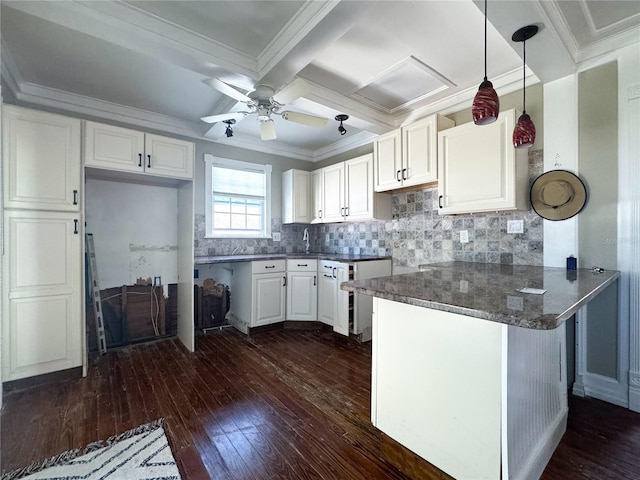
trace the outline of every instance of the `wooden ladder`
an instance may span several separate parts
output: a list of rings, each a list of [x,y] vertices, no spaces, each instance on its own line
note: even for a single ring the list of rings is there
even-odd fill
[[[89,275],[89,279],[91,291],[91,295],[93,306],[96,325],[96,329],[98,348],[101,355],[105,354],[107,350],[103,316],[102,313],[102,305],[98,280],[96,259],[93,235],[92,233],[86,233],[86,249],[88,257]]]

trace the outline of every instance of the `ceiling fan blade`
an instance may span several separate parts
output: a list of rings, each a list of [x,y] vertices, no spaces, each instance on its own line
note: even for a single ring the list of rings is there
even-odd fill
[[[203,117],[201,117],[201,120],[207,123],[215,123],[223,121],[232,119],[236,120],[240,120],[246,117],[250,113],[246,112],[231,112],[227,113]]]
[[[311,86],[305,81],[299,78],[297,78],[274,94],[273,99],[281,105],[286,105],[297,99],[306,95],[311,91]]]
[[[277,138],[274,123],[271,119],[267,121],[260,121],[260,131],[262,140],[272,140]]]
[[[245,102],[246,103],[251,102],[251,99],[246,95],[227,84],[216,78],[210,78],[202,81],[206,84],[214,88],[224,94],[241,102]]]
[[[284,111],[281,115],[283,119],[294,122],[318,128],[323,128],[326,124],[328,120],[327,118],[296,112],[290,111]]]

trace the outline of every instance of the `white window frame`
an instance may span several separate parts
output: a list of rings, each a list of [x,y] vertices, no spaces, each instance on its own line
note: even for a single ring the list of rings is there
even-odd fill
[[[242,238],[251,239],[272,238],[271,231],[271,181],[272,165],[268,164],[259,164],[228,159],[220,157],[216,157],[210,154],[204,154],[205,172],[205,238]],[[220,166],[226,168],[239,170],[258,171],[265,174],[265,193],[264,228],[260,235],[244,235],[240,234],[226,235],[213,235],[213,211],[211,198],[212,192],[212,166]]]

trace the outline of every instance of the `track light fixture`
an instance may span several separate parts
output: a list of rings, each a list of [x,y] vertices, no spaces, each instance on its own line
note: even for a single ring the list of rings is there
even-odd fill
[[[473,120],[476,125],[486,125],[496,121],[499,113],[499,99],[497,94],[493,87],[492,83],[487,79],[487,0],[485,0],[484,5],[485,9],[484,16],[484,77],[483,81],[480,85],[472,104],[472,114]]]
[[[340,126],[339,124],[338,130],[341,135],[345,135],[347,132],[343,125],[343,121],[344,121],[348,120],[349,116],[346,114],[340,114],[335,117],[335,120],[340,122]]]
[[[512,36],[512,42],[523,42],[523,111],[517,122],[513,132],[513,144],[515,148],[528,148],[532,146],[535,140],[536,132],[535,126],[529,115],[526,112],[526,58],[526,41],[536,35],[539,28],[535,25],[528,25],[517,30]]]
[[[227,125],[226,127],[225,134],[227,138],[232,137],[233,137],[233,131],[231,126],[236,123],[236,119],[229,119],[222,122]]]

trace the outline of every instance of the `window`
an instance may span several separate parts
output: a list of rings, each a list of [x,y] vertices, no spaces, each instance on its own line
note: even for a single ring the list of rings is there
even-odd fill
[[[248,238],[263,238],[271,236],[271,165],[262,165],[219,158],[205,153],[206,177],[205,207],[206,227],[206,237]]]

